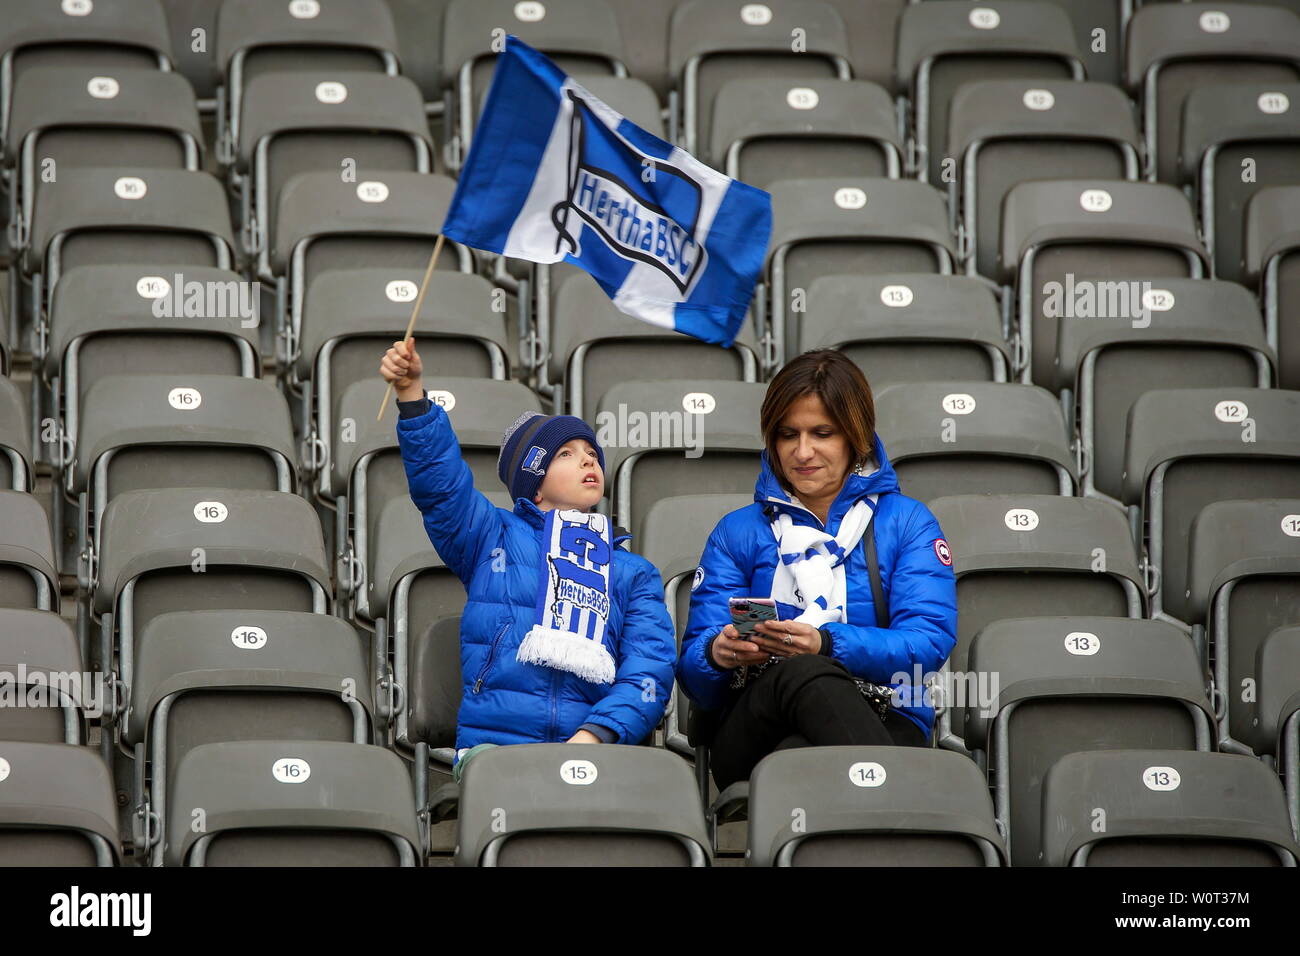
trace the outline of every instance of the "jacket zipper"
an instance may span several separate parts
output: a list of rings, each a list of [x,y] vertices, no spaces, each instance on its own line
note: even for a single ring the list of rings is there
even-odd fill
[[[509,627],[511,622],[506,620],[491,643],[488,656],[476,679],[473,689],[473,693],[477,694],[481,691],[486,674],[491,666],[500,641]]]

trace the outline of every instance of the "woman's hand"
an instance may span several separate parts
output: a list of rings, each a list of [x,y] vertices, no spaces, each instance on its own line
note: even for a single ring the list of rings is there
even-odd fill
[[[768,652],[760,649],[756,644],[742,638],[733,624],[728,624],[713,641],[710,650],[711,655],[716,666],[722,669],[731,670],[743,665],[754,665],[763,663],[770,656]]]
[[[801,654],[820,654],[822,647],[822,638],[820,632],[809,624],[793,621],[761,621],[756,624],[753,643],[761,649],[765,655],[770,654],[780,657],[789,657]]]
[[[404,342],[398,341],[386,352],[381,361],[380,373],[384,380],[393,383],[398,401],[409,401],[418,400],[423,397],[424,392],[421,379],[422,373],[422,362],[415,348],[414,338]]]

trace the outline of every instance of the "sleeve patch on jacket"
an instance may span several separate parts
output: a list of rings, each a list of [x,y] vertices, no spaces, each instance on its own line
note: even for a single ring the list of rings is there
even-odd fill
[[[691,591],[694,592],[702,584],[704,577],[704,570],[702,566],[699,566],[695,571],[691,587]]]
[[[952,567],[952,558],[950,549],[948,544],[944,538],[936,538],[933,543],[933,548],[937,558],[945,566]]]

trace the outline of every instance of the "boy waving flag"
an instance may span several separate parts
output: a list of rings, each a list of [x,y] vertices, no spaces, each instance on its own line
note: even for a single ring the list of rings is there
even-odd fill
[[[546,57],[511,34],[497,63],[494,79],[442,231],[449,238],[472,247],[539,263],[567,262],[588,270],[621,311],[644,321],[729,347],[744,320],[771,232],[770,194],[722,175],[680,149],[637,127],[574,81]]]

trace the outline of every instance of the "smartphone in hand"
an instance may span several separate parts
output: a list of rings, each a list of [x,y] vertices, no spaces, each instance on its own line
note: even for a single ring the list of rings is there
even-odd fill
[[[778,619],[775,601],[770,598],[742,597],[731,597],[729,601],[729,609],[732,623],[743,638],[753,634],[755,625],[761,621],[770,621]]]

